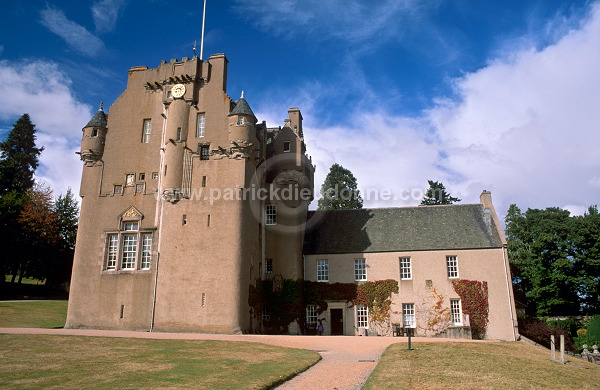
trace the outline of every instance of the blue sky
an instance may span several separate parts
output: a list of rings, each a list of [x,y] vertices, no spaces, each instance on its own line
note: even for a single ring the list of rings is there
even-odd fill
[[[289,107],[300,107],[304,116],[307,148],[317,166],[316,186],[320,186],[331,164],[337,162],[350,169],[357,177],[368,207],[417,205],[429,179],[443,181],[453,194],[474,203],[483,189],[491,190],[499,213],[503,215],[511,202],[523,208],[559,206],[581,214],[589,205],[599,203],[600,185],[600,130],[600,3],[591,1],[354,0],[208,0],[204,56],[224,52],[229,60],[228,95],[237,100],[242,90],[257,116],[272,126],[282,125]],[[42,1],[2,0],[0,18],[0,136],[5,136],[21,113],[28,112],[37,126],[39,144],[45,146],[37,176],[50,184],[58,195],[71,185],[77,192],[81,167],[74,152],[79,149],[80,131],[103,100],[108,108],[125,88],[128,68],[140,65],[155,67],[163,60],[193,55],[192,46],[201,34],[202,0],[186,1],[148,0],[52,0]]]

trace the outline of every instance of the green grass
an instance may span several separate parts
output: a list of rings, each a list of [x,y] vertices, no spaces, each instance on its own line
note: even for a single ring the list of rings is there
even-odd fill
[[[21,389],[39,388],[74,389],[260,389],[269,388],[289,377],[304,370],[318,361],[320,357],[317,352],[246,342],[163,340],[67,336],[25,335],[0,335],[0,388]]]
[[[43,285],[45,285],[45,280],[41,280],[27,277],[23,277],[21,283],[22,284]],[[13,275],[5,275],[5,282],[11,283]],[[15,280],[15,284],[18,280],[18,275]]]
[[[394,344],[387,349],[363,389],[367,390],[372,389],[492,389],[496,390],[511,389],[597,389],[600,382],[600,367],[569,356],[570,364],[565,365],[550,361],[550,351],[520,342],[499,342],[497,343],[423,343],[413,344],[414,350],[407,350],[407,344]]]
[[[45,301],[31,302],[27,301],[11,302],[4,302],[0,301],[0,327],[23,327],[46,328],[62,328],[65,324],[67,309],[67,301]]]

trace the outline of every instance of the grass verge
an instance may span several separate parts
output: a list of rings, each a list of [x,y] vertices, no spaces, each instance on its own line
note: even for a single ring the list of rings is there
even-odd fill
[[[318,361],[320,357],[317,352],[244,342],[134,339],[69,336],[23,335],[0,335],[0,359],[2,366],[0,373],[0,388],[22,389],[39,388],[118,389],[267,389],[296,374],[303,371]]]
[[[0,327],[21,327],[44,328],[62,328],[65,324],[67,309],[67,301],[47,301],[31,302],[27,301],[11,302],[4,302],[0,301]]]
[[[423,343],[413,344],[415,350],[407,350],[407,344],[394,344],[387,349],[363,389],[367,390],[372,389],[492,389],[496,390],[511,389],[596,389],[600,379],[600,366],[587,363],[569,356],[570,364],[563,365],[550,360],[550,353],[544,349],[520,342],[476,343],[451,343]]]

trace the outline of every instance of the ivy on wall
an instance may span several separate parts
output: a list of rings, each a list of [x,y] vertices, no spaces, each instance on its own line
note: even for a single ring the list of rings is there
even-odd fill
[[[357,287],[357,293],[356,297],[352,302],[357,305],[363,305],[368,307],[370,320],[376,325],[385,327],[390,321],[392,300],[391,293],[398,293],[399,289],[397,280],[388,279],[387,280],[369,281],[362,283]]]
[[[426,334],[435,335],[447,329],[450,324],[450,308],[445,305],[446,296],[433,287],[429,288],[429,293],[426,299],[424,299],[422,306],[423,313],[426,320],[423,325],[419,325],[418,327],[424,330]]]
[[[472,334],[474,338],[484,339],[488,322],[489,309],[488,294],[488,289],[487,282],[474,281],[474,280],[457,279],[451,281],[454,289],[461,299],[462,312],[469,315]]]

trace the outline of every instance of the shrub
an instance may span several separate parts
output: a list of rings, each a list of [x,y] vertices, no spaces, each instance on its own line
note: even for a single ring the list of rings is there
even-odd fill
[[[560,335],[565,335],[565,350],[572,352],[578,352],[575,347],[568,331],[559,327],[551,326],[534,317],[519,317],[518,320],[520,334],[533,341],[550,349],[550,336],[554,335],[558,348]]]
[[[596,315],[591,320],[587,329],[587,336],[590,340],[594,340],[596,342],[594,343],[600,342],[600,315]]]

